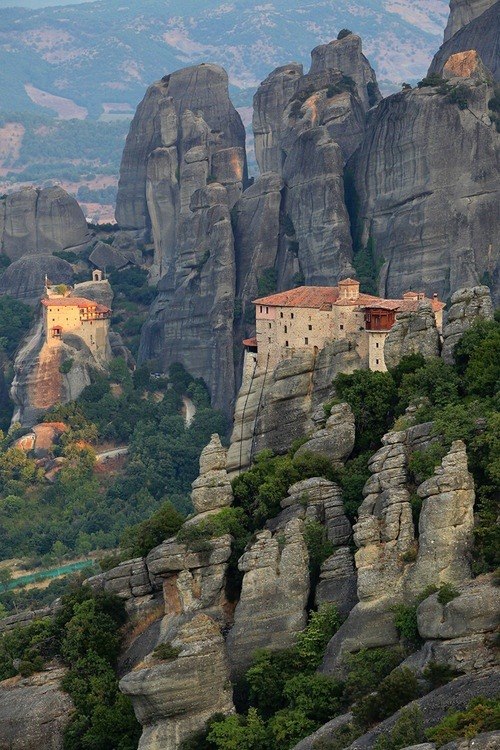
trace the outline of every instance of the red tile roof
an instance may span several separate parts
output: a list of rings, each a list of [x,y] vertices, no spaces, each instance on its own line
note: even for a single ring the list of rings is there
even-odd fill
[[[82,297],[49,297],[41,300],[42,304],[47,307],[61,307],[63,306],[85,308],[92,308],[99,312],[109,312],[110,308]]]
[[[250,338],[242,340],[242,342],[244,346],[253,347],[257,347],[257,337],[252,337],[254,338]]]
[[[253,301],[256,304],[262,304],[272,306],[291,307],[314,308],[320,308],[326,304],[334,304],[338,298],[338,287],[312,287],[303,286],[257,299]]]

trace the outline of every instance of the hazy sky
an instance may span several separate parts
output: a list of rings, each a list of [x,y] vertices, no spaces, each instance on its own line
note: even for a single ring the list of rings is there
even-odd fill
[[[51,6],[59,6],[73,4],[79,4],[85,2],[91,2],[94,0],[25,0],[21,1],[11,0],[0,0],[0,9],[11,7],[39,8]]]

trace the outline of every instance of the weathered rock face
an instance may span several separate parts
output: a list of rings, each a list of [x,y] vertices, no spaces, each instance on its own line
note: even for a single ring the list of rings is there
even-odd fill
[[[212,396],[212,405],[230,413],[234,391],[232,332],[235,285],[234,249],[229,210],[239,198],[246,179],[245,134],[241,120],[229,99],[227,75],[220,67],[205,64],[176,71],[150,87],[133,120],[123,155],[117,201],[116,215],[121,227],[151,234],[154,245],[154,261],[151,273],[153,280],[159,281],[159,295],[151,310],[149,320],[143,329],[139,359],[156,358],[165,371],[172,362],[181,362],[193,375],[204,377]]]
[[[436,320],[430,302],[420,302],[416,312],[401,312],[396,315],[396,322],[389,332],[384,344],[384,358],[387,368],[395,367],[404,356],[415,353],[421,353],[426,359],[440,356],[440,343],[439,334],[436,327]]]
[[[359,509],[359,517],[354,529],[354,539],[358,548],[355,557],[358,578],[357,591],[359,602],[328,646],[323,666],[325,672],[335,672],[341,665],[343,653],[365,647],[386,646],[397,642],[398,638],[394,627],[391,606],[414,598],[429,584],[439,585],[446,582],[458,584],[471,578],[468,556],[472,542],[474,491],[472,476],[468,473],[465,446],[461,441],[456,441],[433,476],[418,487],[418,494],[423,500],[419,523],[418,553],[409,554],[417,549],[408,488],[407,462],[412,451],[429,443],[431,424],[414,426],[405,431],[389,433],[383,438],[383,447],[371,458],[369,465],[372,475],[362,490],[365,498]]]
[[[295,633],[305,627],[306,617],[305,608],[309,592],[308,553],[302,534],[303,526],[302,521],[293,518],[281,532],[273,534],[269,531],[259,532],[255,541],[240,558],[239,567],[244,573],[241,596],[234,615],[234,624],[227,637],[227,647],[233,675],[240,675],[249,667],[254,649],[266,647],[272,650],[287,648],[294,643]]]
[[[321,567],[320,579],[316,589],[315,602],[318,607],[325,602],[332,603],[336,605],[341,616],[345,618],[358,601],[357,590],[357,580],[352,553],[348,547],[341,547],[323,563]]]
[[[286,452],[293,441],[316,427],[311,417],[315,409],[331,395],[331,382],[338,372],[351,372],[360,366],[360,358],[353,346],[350,350],[348,341],[342,341],[326,346],[315,359],[311,353],[297,352],[292,359],[281,362],[272,373],[257,372],[247,354],[242,385],[239,391],[234,413],[234,424],[228,455],[228,473],[234,474],[248,467],[254,454],[269,447],[278,453]],[[350,428],[346,425],[342,429],[348,433]]]
[[[445,31],[444,42],[432,61],[429,72],[441,72],[446,61],[453,54],[470,50],[476,50],[487,67],[493,74],[496,80],[499,80],[500,72],[498,30],[500,22],[500,4],[495,0],[457,0],[456,4],[453,0],[450,5],[452,11],[448,25]]]
[[[355,435],[355,418],[351,408],[347,403],[333,405],[330,414],[323,428],[314,432],[309,440],[300,447],[296,453],[298,455],[308,452],[326,457],[333,462],[343,462],[349,457],[354,447]]]
[[[23,679],[14,678],[0,683],[0,725],[3,729],[0,733],[0,750],[38,750],[42,748],[49,750],[63,750],[63,732],[70,719],[73,706],[69,695],[61,690],[60,681],[66,671],[62,669],[50,669],[40,674],[36,674],[31,677]]]
[[[0,229],[0,247],[2,252],[14,261],[28,254],[50,254],[54,251],[78,249],[89,243],[90,235],[83,213],[76,200],[70,196],[61,188],[56,186],[42,189],[26,188],[5,197],[0,203]]]
[[[45,289],[45,280],[47,276],[53,284],[71,284],[73,279],[73,269],[68,262],[58,257],[46,254],[35,255],[27,254],[10,264],[0,277],[0,294],[5,294],[28,303],[38,302]]]
[[[363,243],[371,236],[376,258],[384,261],[380,276],[380,293],[393,298],[410,287],[425,290],[430,297],[436,291],[442,299],[459,287],[476,285],[480,277],[487,274],[493,279],[494,295],[500,294],[496,274],[500,226],[497,220],[496,202],[499,186],[500,135],[492,125],[487,114],[492,87],[469,78],[460,80],[468,93],[468,109],[461,110],[436,89],[427,87],[390,96],[378,105],[370,120],[366,136],[356,158],[356,184],[360,199],[359,215],[363,223]]]
[[[200,476],[192,483],[192,490],[191,499],[196,512],[202,514],[212,511],[216,511],[232,503],[233,495],[226,468],[227,458],[227,450],[222,446],[218,434],[213,434],[210,442],[203,450],[200,457]]]
[[[495,4],[498,0],[450,0],[450,15],[444,33],[444,42],[448,41],[455,34],[485,11]]]
[[[181,627],[170,645],[179,650],[178,656],[168,661],[160,661],[153,656],[147,657],[141,668],[127,674],[120,682],[120,690],[131,697],[137,718],[144,727],[138,750],[155,750],[160,747],[166,750],[177,750],[189,735],[202,729],[209,718],[215,713],[230,713],[234,710],[228,664],[225,654],[223,638],[218,625],[206,614],[198,614],[192,620]]]
[[[454,348],[462,336],[470,327],[476,319],[493,320],[494,314],[489,288],[484,286],[456,290],[452,296],[451,305],[443,331],[443,346],[441,356],[446,363],[452,364],[454,360]]]

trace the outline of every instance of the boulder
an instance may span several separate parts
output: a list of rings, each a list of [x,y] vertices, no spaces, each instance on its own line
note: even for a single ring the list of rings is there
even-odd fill
[[[346,403],[332,405],[331,411],[324,428],[313,433],[310,439],[299,448],[295,455],[300,455],[309,452],[326,458],[335,463],[341,463],[348,459],[354,447],[355,435],[355,418],[350,406]]]
[[[403,311],[396,314],[396,321],[387,336],[384,345],[384,359],[388,370],[396,366],[404,356],[420,352],[425,359],[439,357],[440,351],[440,342],[439,333],[437,329],[435,315],[430,302],[424,301],[419,303],[417,311]]]
[[[233,499],[233,493],[226,469],[227,457],[227,449],[223,447],[218,434],[213,434],[209,443],[203,450],[200,456],[200,475],[192,484],[191,499],[196,512],[200,514],[209,511],[216,511],[231,504]]]
[[[450,364],[454,363],[454,348],[462,336],[477,319],[493,320],[494,312],[489,288],[485,286],[475,286],[477,287],[459,289],[451,296],[451,305],[443,331],[443,346],[441,356],[446,363]]]
[[[0,733],[0,750],[58,750],[62,750],[64,730],[68,724],[73,710],[73,704],[68,694],[61,689],[60,682],[66,670],[53,668],[25,679],[13,678],[0,683],[0,725],[3,729]]]
[[[205,614],[198,614],[180,628],[170,644],[174,654],[176,649],[179,655],[163,660],[153,654],[146,658],[141,666],[124,676],[120,682],[120,690],[131,697],[137,718],[144,728],[139,745],[139,750],[154,750],[159,747],[165,750],[177,750],[188,736],[203,729],[209,718],[216,713],[230,714],[234,711],[228,665],[225,654],[224,641],[218,625]]]
[[[74,272],[72,266],[66,261],[53,255],[43,254],[26,254],[9,265],[0,277],[0,294],[5,294],[29,304],[37,303],[44,294],[46,277],[54,284],[72,284]]]

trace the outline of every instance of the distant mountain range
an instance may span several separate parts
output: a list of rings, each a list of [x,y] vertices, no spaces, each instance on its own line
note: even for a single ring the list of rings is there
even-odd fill
[[[124,115],[133,112],[149,83],[180,67],[207,61],[222,65],[229,73],[233,100],[238,107],[249,105],[257,84],[276,67],[292,60],[309,65],[310,51],[314,46],[334,39],[341,28],[350,28],[362,37],[365,51],[377,73],[382,89],[388,92],[397,88],[402,81],[414,82],[424,75],[434,53],[440,45],[448,11],[446,0],[313,0],[306,4],[299,0],[188,0],[182,4],[175,0],[101,0],[71,5],[40,8],[37,0],[27,0],[24,4],[38,7],[7,7],[9,0],[0,0],[0,110],[32,110],[56,112],[65,117],[91,117]]]

